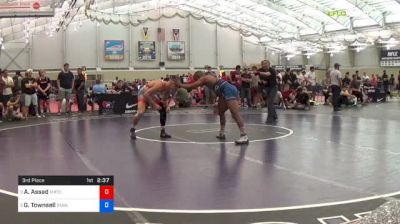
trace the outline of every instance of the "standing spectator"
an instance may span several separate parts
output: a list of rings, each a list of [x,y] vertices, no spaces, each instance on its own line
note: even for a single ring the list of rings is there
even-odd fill
[[[74,82],[74,87],[75,89],[78,106],[78,110],[80,113],[84,113],[86,110],[86,106],[85,108],[86,103],[84,98],[85,90],[85,76],[84,76],[82,68],[78,68],[77,71],[77,77]]]
[[[345,76],[343,79],[343,81],[342,81],[344,86],[348,87],[349,86],[351,81],[349,72],[347,72],[346,71]]]
[[[382,80],[383,88],[385,94],[390,96],[389,85],[389,78],[385,70],[384,71],[384,72],[382,76]]]
[[[378,84],[378,79],[376,75],[374,74],[372,74],[371,79],[371,86],[374,86],[372,87],[377,88]]]
[[[261,63],[261,68],[259,69],[260,77],[266,81],[265,87],[265,91],[267,95],[267,100],[268,114],[267,118],[266,123],[269,124],[276,122],[278,118],[277,114],[275,110],[274,102],[278,90],[277,86],[277,82],[276,71],[271,67],[270,66],[270,61],[268,60],[263,60]]]
[[[15,75],[13,76],[14,86],[13,92],[15,93],[16,92],[21,91],[21,83],[23,78],[20,71],[16,71]]]
[[[242,83],[241,86],[241,91],[242,105],[244,106],[251,107],[251,86],[252,76],[250,72],[249,73],[248,68],[244,68],[244,71],[241,76]]]
[[[30,105],[33,105],[35,112],[36,115],[39,119],[41,117],[38,112],[38,100],[36,92],[36,88],[38,87],[36,79],[32,77],[32,71],[30,68],[26,73],[26,77],[21,81],[22,92],[24,95],[24,105],[22,110],[23,116],[26,120],[27,119]]]
[[[283,87],[284,89],[285,84],[289,84],[290,86],[290,68],[287,68],[285,73],[284,74],[282,78]]]
[[[260,86],[260,77],[256,66],[253,66],[252,69],[251,76],[252,74],[251,91],[251,95],[253,99],[253,106],[257,108],[260,107],[261,107],[261,101]]]
[[[369,81],[369,78],[366,74],[366,72],[363,72],[362,81],[363,85],[366,86],[367,86]]]
[[[214,90],[208,87],[209,86],[204,86],[205,100],[205,104],[208,105],[213,105],[215,103],[215,99],[216,97],[214,93]],[[217,77],[216,73],[213,71],[211,66],[207,66],[207,72],[210,74],[215,75],[213,76]]]
[[[3,105],[6,109],[7,105],[7,103],[10,99],[12,96],[12,89],[14,86],[14,82],[12,78],[12,77],[9,76],[8,73],[7,69],[5,69],[1,71],[1,78],[3,83],[3,87],[1,101]]]
[[[394,91],[395,87],[395,79],[394,74],[391,74],[389,81],[390,88],[389,89],[390,92]]]
[[[353,78],[350,84],[351,94],[355,96],[362,104],[363,102],[363,96],[360,88],[361,84],[359,80],[358,81],[357,76],[356,74],[351,77]]]
[[[340,95],[341,91],[342,81],[341,82],[342,75],[339,69],[340,68],[340,64],[336,63],[334,65],[334,71],[333,69],[330,73],[330,82],[332,93],[332,102],[334,110],[334,111],[338,111],[340,110],[339,106]]]
[[[50,79],[46,76],[46,71],[42,70],[39,70],[39,77],[37,81],[38,83],[38,89],[37,87],[38,92],[37,93],[39,101],[39,109],[38,107],[39,114],[45,116],[44,114],[49,112],[50,111],[49,102],[49,97],[50,93],[51,83]]]
[[[359,71],[357,69],[355,73],[357,79],[360,80],[361,80],[361,78],[359,74]]]
[[[299,85],[299,83],[297,79],[297,75],[296,75],[295,71],[291,70],[290,72],[290,76],[289,80],[290,88],[293,89],[297,89],[297,88]]]
[[[316,78],[315,70],[314,66],[310,66],[310,70],[306,75],[306,80],[308,84],[307,86],[309,90],[310,92],[311,90],[311,99],[314,100],[315,100],[316,92],[317,91],[316,86],[317,81]]]
[[[66,109],[67,113],[71,113],[71,106],[70,101],[73,85],[74,87],[74,77],[73,73],[69,70],[69,64],[65,62],[63,70],[58,74],[57,83],[59,98],[58,110],[58,114],[61,115],[61,107],[63,99],[66,99]]]
[[[240,91],[241,81],[241,66],[239,65],[238,64],[235,68],[235,70],[230,72],[230,81],[232,85],[236,86],[237,90]]]

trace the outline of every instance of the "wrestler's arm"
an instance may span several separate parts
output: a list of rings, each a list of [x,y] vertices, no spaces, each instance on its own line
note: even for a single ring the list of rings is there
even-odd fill
[[[194,82],[195,83],[187,84],[181,84],[180,82],[179,87],[184,88],[190,90],[198,87],[204,85],[207,78],[208,77],[201,77],[201,78]]]

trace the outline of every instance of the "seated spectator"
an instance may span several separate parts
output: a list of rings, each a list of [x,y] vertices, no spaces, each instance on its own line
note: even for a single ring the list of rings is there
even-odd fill
[[[340,106],[342,104],[348,106],[352,105],[356,105],[357,101],[357,97],[356,97],[350,93],[350,87],[343,87],[340,98],[339,102]]]
[[[6,114],[7,120],[21,120],[25,118],[21,112],[20,111],[21,99],[21,95],[20,91],[17,91],[10,99],[7,104],[7,112]]]
[[[361,82],[358,80],[356,75],[353,75],[352,77],[353,79],[350,84],[350,86],[351,94],[355,96],[359,102],[363,103],[363,95],[360,86],[361,86]]]
[[[310,98],[308,94],[306,93],[304,88],[302,87],[298,87],[296,90],[296,94],[294,102],[288,106],[289,109],[308,110],[309,110],[310,106]]]
[[[191,105],[191,100],[189,92],[185,89],[184,88],[180,88],[176,91],[175,100],[176,98],[176,103],[177,107],[190,107]]]
[[[277,91],[276,98],[275,96],[274,104],[278,107],[276,108],[281,108],[286,109],[286,107],[281,91]]]
[[[283,88],[282,96],[283,100],[284,103],[286,107],[293,103],[295,99],[295,91],[291,89],[290,88],[289,84],[285,84]]]
[[[133,89],[127,85],[127,83],[122,80],[118,80],[114,88],[113,94],[114,93],[118,93],[116,94],[123,93],[129,93],[133,91]]]

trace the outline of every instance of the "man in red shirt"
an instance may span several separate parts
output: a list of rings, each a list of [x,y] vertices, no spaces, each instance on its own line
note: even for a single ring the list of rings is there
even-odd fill
[[[240,91],[241,83],[241,71],[240,73],[241,66],[239,65],[237,65],[234,71],[231,71],[230,74],[231,78],[230,83],[236,87],[238,91]]]

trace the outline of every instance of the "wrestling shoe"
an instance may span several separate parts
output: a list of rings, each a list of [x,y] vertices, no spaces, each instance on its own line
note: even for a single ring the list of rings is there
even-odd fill
[[[167,134],[165,131],[161,131],[160,136],[162,138],[171,138],[171,135]]]
[[[239,144],[237,145],[243,144],[247,144],[249,143],[249,139],[247,135],[242,135],[239,139],[235,141],[235,144]]]
[[[135,128],[131,128],[130,131],[130,138],[132,139],[136,139],[136,137]]]
[[[225,134],[221,133],[215,137],[220,140],[225,140],[226,138]]]

